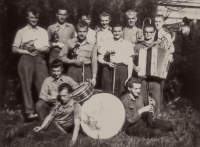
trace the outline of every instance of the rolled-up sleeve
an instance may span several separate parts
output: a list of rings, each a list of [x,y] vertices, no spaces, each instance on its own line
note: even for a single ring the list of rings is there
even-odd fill
[[[47,79],[45,79],[42,86],[39,98],[46,100],[48,97],[48,83]]]
[[[50,47],[49,45],[49,41],[48,37],[49,39],[47,31],[44,31],[43,36],[43,43],[44,47]]]
[[[20,47],[22,40],[21,38],[22,34],[21,36],[21,31],[19,30],[16,35],[14,41],[13,45],[11,46],[14,47]]]

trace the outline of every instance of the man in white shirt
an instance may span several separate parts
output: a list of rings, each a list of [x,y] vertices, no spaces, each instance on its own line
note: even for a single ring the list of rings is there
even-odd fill
[[[29,7],[26,12],[27,14],[27,18],[28,22],[27,26],[26,26],[18,31],[15,37],[14,43],[13,43],[12,47],[12,51],[17,54],[22,55],[18,64],[18,68],[19,76],[21,81],[23,96],[25,107],[25,112],[27,116],[28,119],[31,119],[37,117],[37,114],[34,114],[35,110],[34,109],[34,105],[31,90],[32,92],[32,83],[34,83],[38,94],[39,94],[42,86],[42,84],[45,78],[48,77],[48,71],[45,60],[43,58],[45,55],[49,50],[48,35],[46,30],[42,28],[37,26],[38,21],[39,17],[39,9],[35,7]]]
[[[120,24],[116,24],[113,28],[113,35],[115,37],[111,40],[104,42],[101,47],[98,51],[99,53],[98,60],[102,65],[103,63],[102,80],[102,90],[106,92],[114,92],[114,94],[118,97],[120,97],[125,90],[125,84],[132,74],[133,66],[132,55],[133,57],[134,53],[132,45],[129,41],[122,39],[122,27]],[[115,85],[114,91],[112,91],[113,79],[114,74],[115,74]],[[114,67],[116,72],[114,73]]]

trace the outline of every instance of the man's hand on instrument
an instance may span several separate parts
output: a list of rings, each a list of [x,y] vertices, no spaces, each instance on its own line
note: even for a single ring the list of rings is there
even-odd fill
[[[73,63],[74,64],[78,66],[83,66],[83,62],[76,60],[74,60]]]
[[[169,56],[169,62],[172,63],[174,61],[173,56],[171,53]]]
[[[115,66],[114,63],[110,62],[107,62],[107,65],[112,68],[116,67]]]
[[[39,55],[39,52],[37,51],[32,51],[34,52],[29,52],[30,57],[31,56],[35,56]]]
[[[33,131],[38,132],[42,130],[43,128],[40,126],[38,126],[34,128]]]
[[[136,66],[135,65],[134,69],[137,73],[138,72],[141,70],[140,67]]]
[[[155,106],[155,100],[152,98],[149,99],[149,104]]]
[[[96,83],[96,78],[94,76],[91,80],[91,82],[95,87]]]
[[[148,105],[138,110],[138,111],[141,115],[143,112],[153,112],[153,106],[152,105]]]

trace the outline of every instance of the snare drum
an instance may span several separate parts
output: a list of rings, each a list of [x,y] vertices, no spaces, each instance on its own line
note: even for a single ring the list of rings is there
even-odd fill
[[[83,130],[86,134],[92,138],[97,139],[108,139],[116,135],[120,132],[125,121],[125,112],[124,107],[122,103],[117,97],[112,94],[106,93],[99,93],[92,96],[91,97],[91,98],[84,102],[82,106],[81,123]]]
[[[80,103],[81,103],[90,98],[94,91],[94,86],[89,82],[84,82],[80,83],[77,87],[76,85],[72,94],[73,98],[73,99]]]

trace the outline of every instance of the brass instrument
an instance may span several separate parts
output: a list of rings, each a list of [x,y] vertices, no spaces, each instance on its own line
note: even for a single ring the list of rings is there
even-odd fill
[[[34,41],[38,40],[36,38],[35,40],[31,40],[23,44],[23,45],[19,48],[24,49],[28,46],[33,46],[34,45]]]

